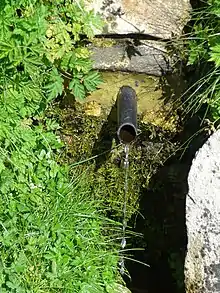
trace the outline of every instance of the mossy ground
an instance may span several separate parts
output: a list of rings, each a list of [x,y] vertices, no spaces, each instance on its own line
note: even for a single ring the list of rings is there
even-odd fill
[[[115,106],[111,109],[110,113],[105,112],[101,117],[89,116],[85,114],[85,108],[83,104],[73,102],[71,105],[63,107],[60,103],[54,104],[54,107],[48,111],[48,115],[56,116],[60,122],[61,128],[61,136],[67,147],[65,152],[61,155],[60,160],[72,165],[73,167],[80,164],[82,170],[87,170],[89,176],[93,186],[94,193],[99,199],[104,201],[106,208],[111,216],[118,219],[122,216],[123,203],[124,197],[124,170],[122,167],[124,152],[124,146],[120,144],[116,136],[117,128],[117,124],[115,120]],[[158,167],[163,165],[167,158],[175,152],[177,145],[172,142],[173,132],[165,131],[161,128],[150,124],[141,123],[141,117],[139,117],[139,133],[135,142],[131,145],[129,159],[130,163],[129,170],[128,218],[138,209],[139,190],[144,186],[146,186],[152,175],[156,172]]]

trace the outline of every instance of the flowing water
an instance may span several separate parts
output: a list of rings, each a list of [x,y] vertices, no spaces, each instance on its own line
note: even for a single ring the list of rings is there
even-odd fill
[[[124,147],[125,159],[124,157],[123,167],[125,171],[125,175],[124,192],[124,200],[123,213],[122,238],[121,243],[121,247],[123,250],[126,246],[126,237],[127,219],[127,200],[128,184],[128,180],[129,162],[129,146],[127,143]],[[125,272],[125,266],[124,257],[122,256],[119,263],[120,267],[120,272],[123,276]]]

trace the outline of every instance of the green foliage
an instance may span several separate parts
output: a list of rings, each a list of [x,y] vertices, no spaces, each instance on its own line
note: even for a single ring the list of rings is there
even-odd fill
[[[63,85],[64,81],[63,76],[72,76],[74,81],[70,89],[76,99],[84,99],[86,94],[96,89],[101,80],[98,74],[92,70],[92,63],[90,59],[90,53],[88,49],[81,44],[82,35],[90,40],[94,37],[95,30],[101,29],[102,25],[101,19],[91,11],[87,12],[84,9],[82,3],[71,1],[57,1],[57,3],[50,1],[42,0],[40,1],[12,1],[9,5],[7,0],[1,4],[2,8],[0,12],[0,58],[1,66],[9,76],[14,78],[21,77],[31,80],[40,87],[45,87],[45,95],[51,100],[61,94],[64,88]]]
[[[110,225],[112,230],[118,226],[111,223],[98,212],[102,207],[101,203],[94,200],[88,183],[82,175],[79,180],[70,181],[69,176],[69,168],[58,163],[64,146],[56,132],[60,127],[56,120],[45,118],[45,111],[49,102],[62,93],[64,80],[61,73],[63,69],[61,64],[68,53],[75,57],[66,68],[68,74],[76,72],[75,80],[84,86],[84,96],[75,96],[82,99],[88,91],[94,90],[96,84],[93,80],[98,80],[98,74],[92,73],[88,53],[86,49],[78,47],[74,49],[73,45],[78,45],[76,39],[72,38],[69,27],[73,17],[83,26],[75,35],[79,37],[84,30],[83,22],[86,16],[91,23],[94,19],[77,4],[70,4],[70,1],[60,1],[54,5],[52,1],[16,0],[5,0],[0,2],[0,187],[0,292],[28,293],[39,292],[87,293],[116,292],[109,290],[117,280],[117,250],[110,237],[104,236],[103,229]],[[53,41],[46,35],[51,25],[53,29]],[[82,58],[87,65],[79,67],[73,62],[78,61]],[[73,10],[72,16],[67,14]]]
[[[54,99],[54,97],[58,97],[57,96],[62,94],[64,88],[63,84],[64,80],[60,75],[57,69],[55,68],[53,68],[50,73],[49,82],[45,87],[45,88],[47,91],[48,101],[50,101]]]
[[[191,88],[192,92],[188,99],[189,103],[187,107],[187,111],[193,109],[194,112],[200,108],[202,104],[206,103],[210,110],[213,120],[218,120],[220,117],[220,102],[219,98],[220,92],[219,74],[220,60],[220,39],[219,35],[220,23],[220,2],[217,0],[208,0],[202,4],[203,6],[200,11],[193,12],[194,21],[195,23],[192,29],[192,32],[189,39],[187,39],[188,65],[193,65],[199,72],[198,79]]]
[[[56,139],[51,133],[36,134],[37,130],[28,129],[29,144],[20,144],[22,150],[17,149],[11,154],[7,151],[7,167],[1,171],[1,182],[0,186],[1,198],[0,202],[1,208],[1,226],[0,230],[1,248],[1,276],[0,287],[2,292],[105,292],[105,286],[110,285],[113,280],[117,262],[117,257],[112,253],[108,252],[105,238],[100,235],[101,227],[103,223],[96,211],[98,207],[94,201],[91,202],[85,199],[85,194],[89,193],[88,187],[83,186],[81,177],[81,184],[70,184],[66,179],[66,169],[58,166],[49,147],[55,147]],[[35,155],[31,149],[31,145],[36,148]],[[104,277],[108,272],[108,278]]]
[[[208,36],[208,29],[203,27],[201,23],[198,23],[193,26],[194,31],[198,32],[197,33],[196,38],[192,38],[192,40],[190,40],[188,44],[189,48],[188,47],[189,52],[188,57],[188,65],[191,65],[195,63],[200,63],[201,59],[207,59],[208,57],[208,48],[207,44]]]
[[[215,46],[211,47],[210,48],[210,57],[209,61],[210,61],[214,62],[216,67],[219,67],[220,65],[220,43],[218,43]]]

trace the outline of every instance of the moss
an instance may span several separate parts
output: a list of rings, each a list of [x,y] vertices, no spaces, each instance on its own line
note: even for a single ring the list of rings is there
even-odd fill
[[[87,116],[84,111],[84,105],[75,103],[74,107],[69,107],[62,109],[57,106],[50,111],[58,115],[61,126],[61,136],[67,147],[67,149],[59,159],[69,164],[79,164],[80,168],[87,171],[92,184],[93,193],[105,204],[106,210],[114,219],[121,220],[124,201],[124,189],[125,173],[122,164],[124,153],[124,147],[117,142],[116,132],[117,126],[115,121],[111,119],[111,116],[104,112],[101,117]],[[153,139],[148,139],[151,133],[150,126],[140,123],[140,129],[141,133],[136,141],[131,147],[130,153],[129,180],[129,189],[127,197],[128,219],[137,210],[140,190],[150,178],[163,163],[170,154],[174,151],[174,146],[164,137],[168,135],[162,132],[158,127],[154,129],[155,135]],[[82,165],[79,163],[85,161]]]
[[[155,126],[161,127],[164,131],[165,130],[173,132],[177,132],[179,126],[178,123],[179,118],[175,112],[170,116],[167,114],[169,113],[168,110],[160,109],[162,110],[158,110],[154,111],[155,110],[147,111],[145,112],[142,117],[142,122],[145,123],[150,123]]]
[[[105,48],[114,46],[116,44],[116,40],[108,38],[94,38],[92,43],[93,43],[94,46],[97,47]]]
[[[139,139],[131,148],[129,158],[130,163],[129,168],[128,183],[127,206],[127,215],[129,219],[137,210],[139,207],[139,200],[140,190],[145,186],[147,186],[147,181],[149,182],[150,177],[157,171],[157,168],[163,164],[166,158],[173,150],[167,145],[165,141],[160,143],[147,143],[144,146]],[[123,208],[124,200],[125,169],[122,168],[124,152],[123,151],[124,147],[120,145],[118,152],[112,153],[109,157],[100,167],[94,175],[96,180],[102,187],[99,196],[101,197],[105,196],[106,205],[113,211],[116,218],[121,217]]]
[[[117,126],[116,108],[114,107],[119,88],[123,85],[131,85],[136,91],[138,99],[139,127],[139,134],[137,139],[131,148],[130,153],[129,181],[128,204],[128,218],[137,210],[138,206],[139,196],[141,188],[146,187],[151,177],[157,170],[175,150],[176,146],[169,141],[175,133],[170,127],[163,129],[164,121],[161,119],[161,123],[155,124],[151,121],[141,121],[142,113],[148,109],[160,109],[162,92],[159,87],[159,79],[146,76],[142,74],[103,73],[104,81],[99,90],[95,91],[84,103],[76,103],[70,96],[60,104],[56,104],[48,113],[57,117],[60,122],[61,126],[60,134],[67,147],[65,152],[61,155],[60,160],[69,164],[80,165],[80,168],[87,171],[90,178],[93,183],[91,187],[98,198],[102,200],[110,214],[119,220],[122,215],[124,196],[124,180],[125,176],[123,168],[121,166],[124,154],[123,146],[119,144],[116,136]],[[95,109],[98,104],[98,111]]]
[[[105,111],[110,112],[111,107],[115,104],[117,97],[118,92],[120,87],[124,85],[128,85],[135,89],[137,95],[137,99],[138,113],[142,118],[142,122],[146,124],[151,124],[164,130],[175,132],[177,129],[178,121],[178,117],[174,111],[171,111],[171,105],[166,104],[166,107],[164,104],[164,99],[162,90],[160,87],[159,79],[155,77],[146,76],[145,74],[141,74],[114,72],[102,72],[103,82],[100,86],[98,90],[94,92],[86,98],[86,103],[94,102],[99,105]]]

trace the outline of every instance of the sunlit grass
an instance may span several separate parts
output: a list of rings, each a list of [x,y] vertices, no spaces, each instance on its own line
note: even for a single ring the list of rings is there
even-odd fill
[[[189,81],[188,89],[176,100],[176,104],[181,105],[183,112],[183,116],[193,115],[199,111],[203,105],[206,105],[206,111],[203,119],[208,117],[213,121],[218,121],[220,114],[220,102],[219,98],[220,88],[220,73],[219,69],[220,61],[220,51],[219,14],[219,5],[216,0],[213,2],[208,0],[202,2],[202,7],[198,9],[194,9],[191,13],[191,20],[187,28],[187,33],[183,34],[180,38],[171,40],[169,45],[171,45],[171,51],[173,47],[177,64],[181,60],[187,68],[191,69],[185,78]]]

